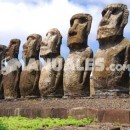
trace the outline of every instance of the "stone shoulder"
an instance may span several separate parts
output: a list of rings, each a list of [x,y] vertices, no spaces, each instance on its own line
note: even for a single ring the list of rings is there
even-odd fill
[[[88,46],[85,50],[86,54],[86,57],[93,58],[93,52],[91,48],[89,47]]]

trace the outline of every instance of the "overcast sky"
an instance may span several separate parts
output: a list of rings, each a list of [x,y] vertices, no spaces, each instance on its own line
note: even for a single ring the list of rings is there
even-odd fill
[[[90,33],[88,40],[88,45],[92,48],[95,53],[98,48],[98,43],[96,40],[96,36],[98,25],[101,19],[101,12],[104,7],[109,4],[114,3],[122,3],[127,4],[129,11],[130,9],[130,0],[0,0],[0,44],[8,45],[11,38],[19,38],[21,41],[21,46],[19,58],[21,58],[22,44],[26,41],[26,37],[31,34],[34,33],[39,33],[44,38],[46,33],[49,29],[54,28],[54,27],[59,29],[63,37],[61,49],[61,53],[66,59],[66,57],[69,52],[69,50],[66,45],[67,38],[67,34],[70,24],[70,19],[74,14],[79,13],[87,13],[91,14],[93,18],[92,25]],[[128,23],[124,31],[124,36],[130,39],[130,23]]]

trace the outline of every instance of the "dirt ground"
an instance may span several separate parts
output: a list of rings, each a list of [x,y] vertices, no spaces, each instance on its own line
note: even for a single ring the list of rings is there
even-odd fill
[[[24,99],[10,100],[0,100],[0,108],[17,108],[15,107],[22,108],[46,108],[50,107],[57,108],[67,108],[84,107],[100,109],[130,109],[130,97],[126,98],[120,98],[116,97],[118,98],[87,98],[65,99],[61,98],[43,99]]]

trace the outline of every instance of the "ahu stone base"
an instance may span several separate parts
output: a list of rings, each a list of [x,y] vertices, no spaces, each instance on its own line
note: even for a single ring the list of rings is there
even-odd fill
[[[41,100],[41,99],[21,100],[8,101],[6,100],[0,100],[0,115],[1,117],[6,116],[21,116],[25,117],[32,118],[40,117],[45,118],[49,117],[54,118],[66,118],[69,116],[71,116],[77,119],[81,119],[89,117],[92,118],[96,118],[98,122],[103,123],[109,122],[110,123],[130,124],[130,98],[120,98],[115,99],[47,99]]]

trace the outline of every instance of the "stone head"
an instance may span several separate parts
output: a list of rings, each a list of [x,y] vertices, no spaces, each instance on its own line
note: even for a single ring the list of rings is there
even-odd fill
[[[71,19],[70,20],[70,27],[68,33],[68,38],[67,43],[69,48],[76,46],[87,46],[87,40],[89,32],[90,32],[92,20],[92,16],[90,14],[86,14],[81,13],[73,15]]]
[[[44,39],[41,44],[40,52],[40,56],[42,57],[46,56],[50,54],[54,54],[52,55],[56,54],[60,54],[60,48],[62,41],[62,36],[59,30],[55,28],[50,29],[46,34],[46,37]]]
[[[19,50],[20,45],[21,41],[18,39],[13,39],[11,40],[10,41],[8,48],[7,46],[6,52],[6,56],[8,59],[17,58],[18,58]]]
[[[123,36],[123,32],[124,28],[126,25],[128,21],[129,12],[126,5],[122,4],[110,4],[112,5],[108,5],[107,8],[106,6],[102,12],[102,19],[99,25],[98,31],[97,34],[97,40],[98,40],[102,39],[107,38],[118,36],[120,35]]]
[[[23,50],[22,55],[23,59],[30,58],[38,58],[39,56],[40,46],[42,39],[41,35],[37,34],[32,34],[27,37],[27,41],[23,46]]]

